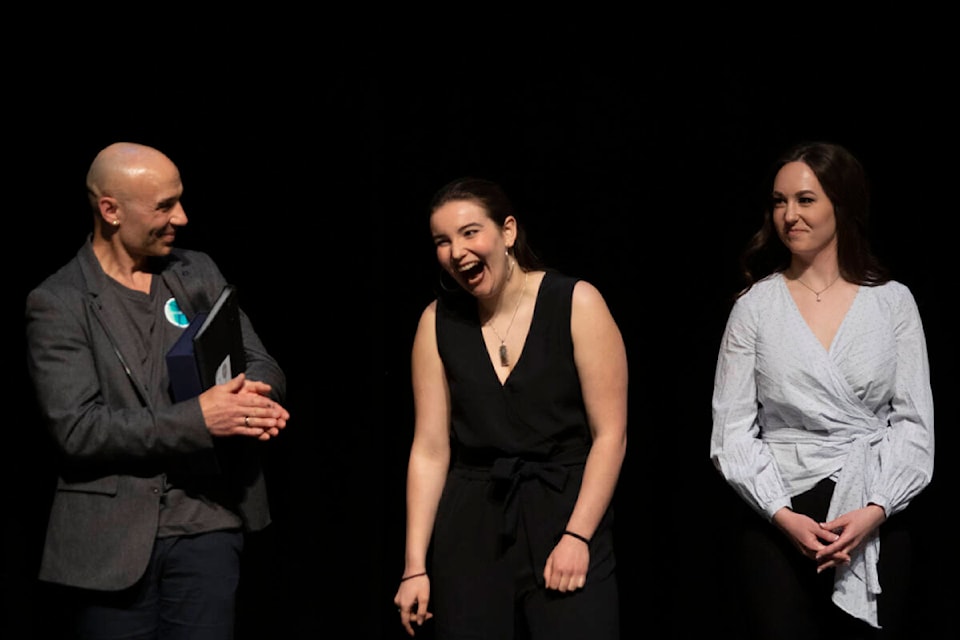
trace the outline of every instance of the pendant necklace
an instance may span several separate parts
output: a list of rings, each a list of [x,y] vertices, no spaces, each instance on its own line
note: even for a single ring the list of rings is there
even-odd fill
[[[805,283],[798,277],[796,279],[800,284],[812,292],[816,295],[816,301],[819,302],[821,301],[821,294],[831,287],[839,278],[841,274],[837,273],[839,274],[825,287],[819,291],[814,290],[813,288],[809,286]]]
[[[501,366],[506,367],[510,365],[507,348],[505,344],[505,340],[516,317],[525,289],[528,273],[525,272],[520,294],[518,297],[514,312],[503,336],[501,336],[494,326],[492,321],[487,324],[494,333],[496,337],[500,340],[499,355]]]

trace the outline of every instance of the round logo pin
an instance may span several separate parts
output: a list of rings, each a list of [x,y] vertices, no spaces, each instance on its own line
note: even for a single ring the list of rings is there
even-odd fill
[[[170,323],[177,327],[184,328],[189,325],[189,321],[185,314],[181,310],[175,298],[172,297],[167,300],[164,306],[165,317]]]

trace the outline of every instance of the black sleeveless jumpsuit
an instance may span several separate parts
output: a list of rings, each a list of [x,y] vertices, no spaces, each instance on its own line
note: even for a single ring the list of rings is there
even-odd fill
[[[577,498],[591,438],[574,358],[570,327],[572,292],[577,280],[548,270],[540,285],[528,337],[509,377],[502,386],[485,347],[474,297],[438,301],[436,327],[438,346],[450,390],[452,463],[439,505],[433,537],[431,572],[434,619],[439,638],[537,638],[540,632],[553,638],[616,638],[618,609],[612,534],[612,509],[607,512],[590,542],[590,565],[584,589],[567,594],[545,590],[542,578],[546,560],[562,534]]]

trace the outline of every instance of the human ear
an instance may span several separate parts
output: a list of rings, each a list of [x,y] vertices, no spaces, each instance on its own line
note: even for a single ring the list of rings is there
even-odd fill
[[[517,220],[512,216],[507,216],[505,219],[501,228],[505,243],[508,249],[512,248],[516,240],[517,230]]]
[[[115,226],[119,225],[120,221],[118,215],[119,206],[117,201],[115,198],[107,196],[101,196],[98,200],[98,206],[100,215],[105,223]]]

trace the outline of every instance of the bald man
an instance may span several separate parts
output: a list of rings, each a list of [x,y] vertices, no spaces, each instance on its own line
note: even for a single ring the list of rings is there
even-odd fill
[[[232,379],[184,402],[173,401],[164,356],[196,313],[208,310],[227,281],[207,253],[174,248],[177,231],[189,222],[181,201],[183,187],[177,166],[158,149],[126,142],[109,145],[96,156],[90,167],[86,184],[93,215],[93,231],[72,259],[28,294],[26,305],[28,368],[45,425],[61,455],[39,574],[41,580],[57,585],[71,606],[71,626],[81,638],[232,638],[235,600],[244,532],[263,529],[271,522],[266,490],[258,456],[260,443],[280,435],[290,415],[282,405],[286,378],[241,310],[241,323],[247,369]]]

